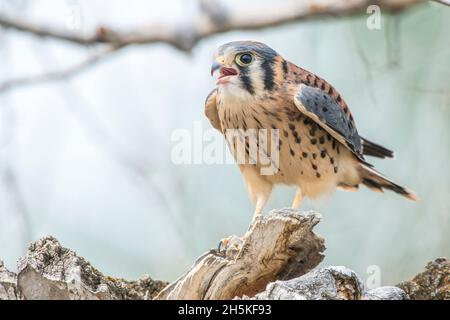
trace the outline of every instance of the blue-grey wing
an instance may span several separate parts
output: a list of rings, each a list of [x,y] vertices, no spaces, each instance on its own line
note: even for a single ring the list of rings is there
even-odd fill
[[[319,88],[301,84],[297,93],[294,99],[295,104],[300,111],[310,118],[334,137],[339,142],[349,149],[359,158],[363,161],[363,157],[361,147],[361,138],[358,133],[353,120],[349,112],[345,112],[341,104],[336,101],[333,97]]]

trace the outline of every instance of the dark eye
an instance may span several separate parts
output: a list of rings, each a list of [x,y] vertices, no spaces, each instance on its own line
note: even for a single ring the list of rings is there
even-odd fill
[[[250,65],[253,60],[253,56],[249,53],[242,53],[237,55],[235,60],[238,65],[242,66],[246,66]]]

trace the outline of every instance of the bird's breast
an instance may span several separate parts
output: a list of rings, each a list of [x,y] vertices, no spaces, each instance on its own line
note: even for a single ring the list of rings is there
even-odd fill
[[[233,101],[221,100],[218,106],[218,112],[222,127],[232,153],[239,165],[252,166],[257,170],[265,166],[276,165],[278,169],[274,174],[268,175],[264,178],[275,184],[299,185],[307,196],[314,197],[324,193],[334,188],[338,181],[341,153],[345,152],[336,140],[323,129],[301,113],[294,104],[281,99],[268,99],[260,101]],[[239,163],[238,159],[244,159],[246,163]],[[257,153],[251,150],[256,145]],[[255,141],[251,141],[252,137]]]

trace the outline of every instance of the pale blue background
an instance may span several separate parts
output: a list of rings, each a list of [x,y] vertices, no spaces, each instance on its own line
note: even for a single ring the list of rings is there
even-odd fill
[[[317,231],[326,238],[326,258],[322,265],[344,265],[355,270],[366,280],[369,265],[380,266],[382,284],[394,284],[420,271],[427,261],[450,253],[449,217],[450,73],[450,9],[431,2],[397,17],[383,16],[381,30],[367,30],[365,18],[334,18],[304,22],[256,32],[232,32],[201,41],[189,56],[163,44],[129,47],[69,81],[22,88],[0,95],[0,258],[13,270],[17,260],[25,251],[28,241],[50,234],[85,257],[106,274],[134,279],[146,273],[156,278],[173,280],[188,268],[197,256],[217,243],[221,237],[245,232],[253,211],[237,167],[233,165],[197,165],[175,166],[170,162],[171,134],[177,128],[193,129],[193,121],[201,121],[206,129],[209,125],[203,114],[203,101],[215,84],[209,75],[212,52],[222,43],[240,39],[252,39],[268,43],[287,59],[327,79],[342,93],[351,108],[362,135],[396,150],[396,160],[370,160],[381,171],[417,192],[420,200],[415,203],[391,193],[380,195],[364,189],[358,193],[337,192],[334,197],[319,204],[305,203],[304,209],[317,209],[324,215]],[[82,14],[82,32],[87,32],[102,23],[122,30],[154,21],[169,23],[187,21],[198,12],[196,1],[1,1],[0,10],[46,25],[65,29],[68,5],[78,5]],[[77,45],[53,40],[42,40],[26,34],[0,29],[0,80],[58,69],[83,59],[90,51]],[[266,209],[288,206],[295,191],[279,187]],[[261,1],[246,1],[245,7],[258,7]],[[234,9],[244,5],[238,1],[225,2]],[[11,172],[18,188],[12,188],[8,178]],[[31,226],[26,233],[23,215]]]

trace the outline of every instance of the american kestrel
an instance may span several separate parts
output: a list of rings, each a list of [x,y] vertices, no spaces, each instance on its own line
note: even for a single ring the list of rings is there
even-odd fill
[[[217,87],[208,95],[205,105],[205,113],[214,128],[226,135],[237,130],[242,133],[239,137],[244,146],[245,159],[238,164],[245,181],[251,199],[255,206],[254,218],[261,213],[270,195],[274,185],[281,184],[295,186],[297,190],[292,206],[298,209],[304,197],[315,198],[328,194],[337,188],[351,191],[356,189],[362,184],[375,191],[391,190],[413,200],[417,199],[412,192],[392,181],[375,170],[372,165],[365,161],[364,155],[382,158],[393,158],[393,152],[360,136],[356,128],[354,119],[344,99],[328,82],[312,73],[289,62],[265,44],[251,41],[238,41],[225,44],[217,49],[211,69],[211,75],[218,75]],[[274,151],[278,152],[279,164],[274,172],[267,174],[261,170],[268,162],[262,163],[260,153],[251,154],[249,140],[252,136],[244,133],[252,129],[261,131],[265,129],[262,141],[270,141],[262,151],[270,159]],[[238,156],[236,140],[228,140],[230,149],[236,160]],[[270,140],[270,130],[277,130],[278,142]],[[261,148],[261,140],[257,140],[257,147]],[[272,149],[270,144],[278,146]]]

